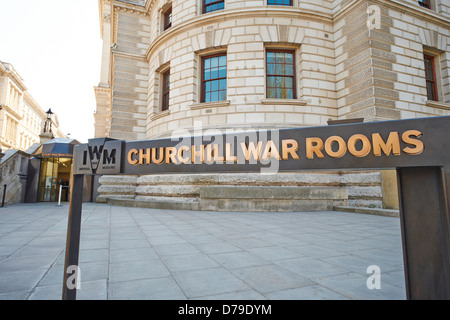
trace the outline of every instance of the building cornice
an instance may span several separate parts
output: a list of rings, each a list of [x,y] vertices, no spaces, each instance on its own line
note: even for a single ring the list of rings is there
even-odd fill
[[[20,114],[9,106],[7,105],[3,105],[2,108],[2,110],[6,111],[7,113],[11,118],[12,115],[13,120],[17,122],[21,122],[19,121],[23,119],[23,118]]]
[[[30,107],[35,111],[38,113],[41,118],[45,119],[47,116],[45,112],[42,108],[29,93],[30,92],[26,91],[24,93],[24,102],[27,102],[29,107]]]
[[[10,63],[2,62],[0,60],[0,64],[2,65],[4,72],[14,84],[16,86],[22,91],[26,91],[27,89],[25,85],[23,80],[15,69]]]
[[[386,8],[395,10],[395,11],[406,14],[437,25],[445,28],[450,29],[450,19],[444,15],[432,10],[421,7],[418,3],[411,3],[407,1],[403,0],[370,0],[370,2],[366,0],[352,0],[346,5],[334,14],[334,21],[337,21],[345,17],[347,13],[355,8],[361,4],[369,3],[372,5],[379,5]]]
[[[134,13],[136,14],[147,15],[147,9],[143,6],[138,5],[127,2],[125,2],[118,0],[114,0],[113,3],[114,9],[120,10],[126,12]]]
[[[107,15],[108,22],[112,24],[112,43],[116,43],[117,39],[117,27],[118,15],[119,11],[127,13],[137,14],[139,15],[148,16],[148,11],[145,6],[140,5],[131,3],[126,1],[116,0],[111,0],[112,2],[110,3],[111,9],[110,15]],[[102,26],[104,17],[102,15]],[[110,0],[100,0],[103,1],[110,1]]]
[[[145,7],[148,1],[146,0],[115,0],[119,2],[120,2],[134,5],[142,7]]]

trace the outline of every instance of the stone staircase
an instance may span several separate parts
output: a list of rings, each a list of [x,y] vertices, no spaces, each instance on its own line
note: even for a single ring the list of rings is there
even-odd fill
[[[99,181],[101,185],[98,192],[97,202],[107,202],[114,205],[137,207],[192,210],[225,211],[328,211],[338,207],[382,208],[382,193],[380,172],[362,171],[360,172],[318,172],[296,173],[281,173],[274,175],[248,174],[178,174],[134,176],[102,176]]]
[[[4,187],[6,184],[5,205],[13,204],[23,202],[25,195],[29,156],[28,154],[19,150],[6,150],[0,159],[0,205],[3,198]]]

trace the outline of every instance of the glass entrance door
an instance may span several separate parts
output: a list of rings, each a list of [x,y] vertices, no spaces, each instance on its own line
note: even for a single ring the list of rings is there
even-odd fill
[[[39,189],[40,195],[39,200],[43,202],[56,202],[59,198],[60,186],[64,186],[61,189],[61,201],[68,201],[69,190],[68,190],[71,173],[72,159],[70,158],[43,158],[41,164],[41,171],[39,185]]]

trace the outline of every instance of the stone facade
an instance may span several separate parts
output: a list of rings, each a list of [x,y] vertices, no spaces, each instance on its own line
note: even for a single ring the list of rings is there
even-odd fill
[[[25,151],[32,145],[40,142],[40,134],[42,133],[47,116],[45,112],[33,98],[28,91],[23,80],[10,63],[0,62],[0,149],[4,150],[13,149]],[[57,116],[53,114],[52,121],[52,137],[64,137],[64,133],[60,130]]]
[[[99,0],[101,25],[104,45],[101,81],[97,88],[96,135],[126,140],[150,139],[171,136],[174,132],[219,129],[269,129],[309,126],[327,125],[327,121],[356,118],[373,121],[450,115],[450,68],[449,35],[450,2],[446,0],[431,0],[431,9],[424,8],[415,0],[374,1],[356,0],[311,1],[293,0],[290,6],[269,5],[267,0],[225,0],[223,9],[203,14],[201,0],[157,0],[139,1]],[[295,61],[294,96],[289,99],[268,98],[267,77],[267,52],[274,49],[293,52]],[[213,102],[202,102],[202,58],[218,53],[226,54],[226,99]],[[438,97],[435,102],[428,99],[424,54],[433,56],[435,68],[435,84]],[[162,110],[163,77],[170,70],[168,110]],[[361,198],[377,198],[387,184],[381,181],[371,194],[361,185]],[[109,194],[105,190],[113,178],[103,178],[104,198]],[[171,12],[171,26],[165,30],[165,16]],[[341,173],[327,175],[331,182],[341,177]],[[157,193],[150,191],[140,195],[152,197]],[[139,181],[146,178],[137,178],[136,188],[140,188]]]

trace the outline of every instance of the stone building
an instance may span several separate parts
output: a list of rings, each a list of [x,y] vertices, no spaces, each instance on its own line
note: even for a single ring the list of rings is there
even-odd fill
[[[95,115],[95,136],[127,140],[136,140],[168,137],[181,130],[192,133],[196,130],[271,129],[328,125],[329,120],[361,119],[365,122],[450,115],[450,0],[321,0],[317,1],[295,0],[134,0],[99,0],[101,34],[103,39],[102,69],[100,83],[96,88],[97,108]],[[396,207],[395,176],[390,172],[326,172],[302,174],[280,174],[272,176],[250,175],[149,176],[135,177],[101,177],[98,202],[112,197],[139,201],[152,200],[154,205],[174,204],[204,209],[280,210],[325,209],[336,204],[385,208]],[[297,187],[325,190],[321,199],[323,206],[296,193]],[[272,200],[257,198],[262,186],[274,195]],[[291,196],[279,196],[275,195],[282,188],[292,188]],[[242,198],[231,191],[242,188]],[[214,195],[207,191],[214,187]]]
[[[24,202],[27,195],[33,192],[32,188],[27,187],[31,180],[29,163],[34,156],[34,151],[45,143],[54,138],[65,137],[59,126],[57,115],[52,113],[50,108],[46,111],[35,101],[28,91],[22,78],[11,64],[0,61],[0,179],[2,202],[9,204]],[[39,176],[39,169],[36,174]]]
[[[4,151],[11,149],[25,151],[35,143],[40,143],[42,138],[40,136],[44,130],[44,125],[47,120],[48,115],[29,93],[21,77],[10,63],[0,61],[0,148]],[[51,118],[52,123],[50,140],[53,137],[64,137],[64,133],[60,130],[57,115],[52,115]]]

